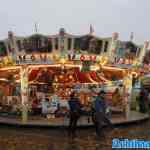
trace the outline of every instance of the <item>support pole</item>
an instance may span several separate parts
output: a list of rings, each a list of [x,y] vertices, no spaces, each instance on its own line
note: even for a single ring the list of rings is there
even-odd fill
[[[132,76],[130,72],[131,71],[128,71],[124,78],[123,84],[124,88],[124,95],[125,109],[125,115],[127,119],[129,118],[131,110],[130,105],[131,107],[132,95]]]
[[[27,122],[28,118],[28,69],[27,65],[23,65],[25,66],[22,66],[20,71],[21,83],[21,93],[22,107],[22,123],[25,124]]]

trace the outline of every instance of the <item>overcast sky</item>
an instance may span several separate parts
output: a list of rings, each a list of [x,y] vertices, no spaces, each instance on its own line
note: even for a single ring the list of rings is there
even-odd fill
[[[15,34],[20,36],[25,35],[29,35],[34,33],[34,23],[38,21],[38,29],[40,33],[47,34],[53,34],[57,33],[60,27],[64,27],[67,32],[74,34],[85,34],[89,32],[89,27],[92,23],[96,35],[102,37],[110,36],[114,32],[119,32],[121,40],[129,40],[130,34],[132,32],[134,32],[134,40],[141,43],[146,40],[150,40],[150,0],[0,0],[1,4],[0,11],[0,39],[7,37],[7,30],[14,30]]]

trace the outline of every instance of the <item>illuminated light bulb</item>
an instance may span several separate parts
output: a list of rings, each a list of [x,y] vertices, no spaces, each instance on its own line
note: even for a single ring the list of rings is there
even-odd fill
[[[55,78],[55,81],[58,82],[58,80],[59,79]]]
[[[68,77],[71,79],[74,77],[71,75]]]
[[[59,76],[61,80],[63,77],[62,75]]]
[[[60,62],[63,64],[65,64],[66,60],[63,58],[61,58]]]

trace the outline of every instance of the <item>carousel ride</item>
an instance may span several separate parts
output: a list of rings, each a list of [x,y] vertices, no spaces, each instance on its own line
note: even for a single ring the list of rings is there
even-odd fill
[[[70,60],[67,53],[66,57],[59,55],[57,55],[57,59],[51,59],[53,62],[53,64],[49,64],[45,61],[43,65],[40,60],[36,60],[36,64],[33,60],[28,61],[26,60],[23,61],[18,58],[17,63],[13,63],[9,59],[9,61],[4,57],[5,62],[7,60],[9,63],[3,67],[0,68],[0,80],[1,84],[0,89],[3,94],[1,100],[2,98],[2,105],[11,105],[14,100],[19,104],[33,103],[32,102],[35,97],[41,100],[43,95],[49,98],[55,93],[60,99],[64,100],[68,100],[70,95],[72,91],[77,91],[82,104],[86,106],[92,101],[93,90],[97,94],[102,88],[106,87],[108,98],[112,102],[112,94],[119,84],[123,84],[123,80],[125,76],[129,70],[128,68],[119,68],[115,66],[108,65],[108,62],[104,58],[99,61],[96,60],[91,63],[93,65],[87,65],[81,58],[85,55],[81,55],[79,60],[75,59],[76,60]],[[88,63],[92,60],[86,60]],[[50,55],[54,58],[53,54]],[[44,56],[48,54],[42,54]],[[122,104],[117,103],[121,106]]]
[[[36,98],[41,99],[44,97],[51,97],[54,93],[63,100],[68,100],[69,96],[73,90],[78,92],[79,97],[83,105],[88,105],[92,98],[93,92],[98,93],[102,88],[107,92],[108,98],[113,107],[112,95],[116,88],[120,88],[120,90],[123,90],[120,96],[123,102],[117,104],[122,110],[126,109],[126,106],[130,103],[133,83],[133,78],[137,80],[139,78],[144,76],[146,74],[141,71],[143,66],[142,61],[146,51],[148,47],[148,43],[146,42],[143,48],[137,57],[130,59],[126,59],[120,58],[116,60],[117,43],[118,39],[117,40],[116,33],[112,39],[112,43],[109,48],[108,55],[88,53],[81,51],[77,53],[75,50],[64,50],[62,45],[61,50],[48,53],[11,53],[11,55],[5,56],[0,58],[0,89],[1,105],[9,105],[18,104],[22,106],[25,106],[32,102],[32,100]]]

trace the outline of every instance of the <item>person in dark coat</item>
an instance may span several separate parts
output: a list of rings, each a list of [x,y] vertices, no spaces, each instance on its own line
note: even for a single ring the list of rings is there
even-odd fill
[[[77,120],[78,121],[80,117],[81,105],[79,99],[76,97],[74,91],[70,96],[70,98],[68,102],[70,110],[69,115],[69,136],[74,137],[76,136]]]
[[[140,92],[138,100],[139,104],[139,111],[142,113],[146,113],[147,109],[147,107],[146,107],[148,103],[148,93],[146,89],[142,88]]]
[[[111,128],[113,128],[113,126],[111,122],[108,118],[106,114],[107,105],[105,101],[105,93],[104,91],[100,91],[93,104],[93,112],[92,119],[95,126],[96,133],[98,137],[102,136],[102,129],[104,125],[105,124]]]

